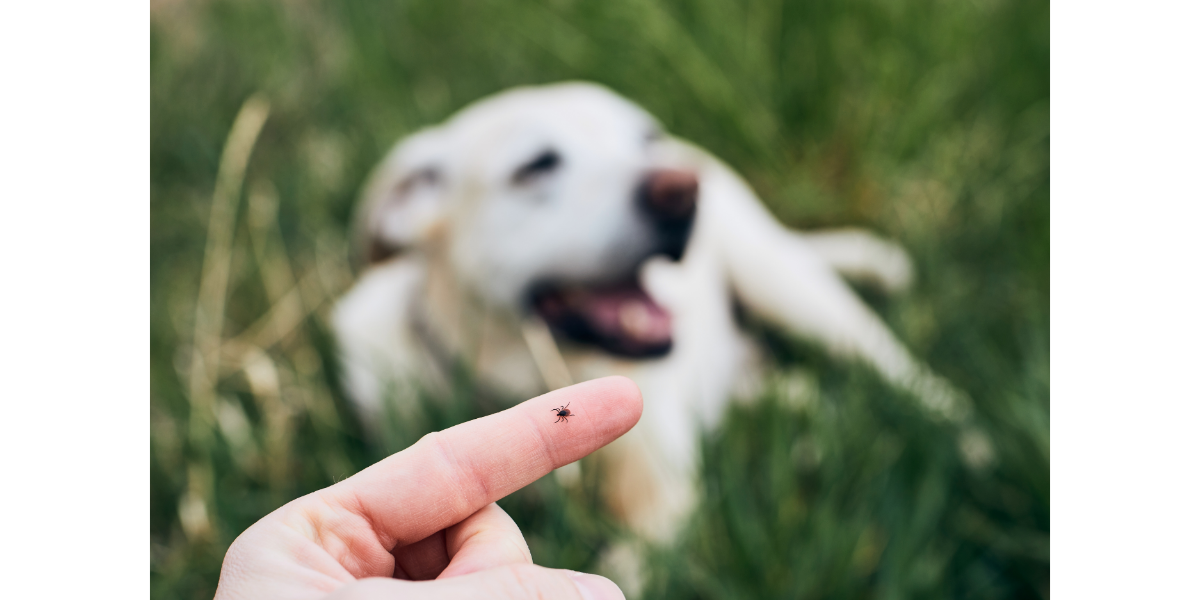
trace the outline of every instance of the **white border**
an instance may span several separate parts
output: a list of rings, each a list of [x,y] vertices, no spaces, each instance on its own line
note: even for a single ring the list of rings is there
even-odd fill
[[[0,193],[0,374],[0,470],[4,481],[0,507],[6,523],[0,559],[6,597],[148,597],[149,433],[149,28],[145,3],[62,1],[49,3],[0,2]]]
[[[1052,570],[1052,596],[1059,598],[1162,598],[1191,596],[1200,588],[1194,573],[1200,560],[1200,369],[1200,178],[1200,39],[1195,32],[1200,10],[1194,2],[1059,2],[1052,5],[1052,303]]]

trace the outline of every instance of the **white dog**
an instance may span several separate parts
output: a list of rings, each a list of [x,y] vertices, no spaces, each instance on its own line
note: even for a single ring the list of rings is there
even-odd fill
[[[932,412],[955,421],[966,418],[968,399],[913,358],[841,278],[868,280],[890,292],[907,286],[911,265],[902,249],[859,230],[804,234],[781,227],[733,170],[700,149],[664,134],[653,118],[634,104],[597,85],[573,83],[511,90],[475,103],[445,122],[402,140],[377,168],[365,188],[360,237],[370,265],[332,314],[350,394],[369,423],[390,400],[403,415],[419,387],[443,386],[454,361],[466,361],[481,381],[522,399],[571,383],[613,374],[628,376],[642,388],[645,409],[641,421],[631,432],[603,452],[611,476],[607,488],[613,510],[649,539],[669,540],[693,503],[698,428],[713,424],[731,397],[753,393],[759,373],[756,344],[738,328],[735,302],[766,321],[822,346],[833,356],[868,363],[894,385],[914,393]]]

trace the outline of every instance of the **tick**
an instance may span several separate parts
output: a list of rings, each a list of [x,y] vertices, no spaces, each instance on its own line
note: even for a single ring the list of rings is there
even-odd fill
[[[558,408],[552,409],[552,412],[555,412],[559,419],[554,422],[557,423],[560,421],[564,421],[569,422],[568,417],[575,416],[569,409],[569,404],[562,406]]]

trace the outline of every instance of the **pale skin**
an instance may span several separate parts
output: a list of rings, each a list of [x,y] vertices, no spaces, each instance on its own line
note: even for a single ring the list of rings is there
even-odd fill
[[[556,390],[507,410],[436,433],[337,484],[297,499],[261,519],[236,539],[225,556],[216,598],[359,599],[494,599],[559,598],[570,600],[610,600],[624,597],[615,584],[600,576],[535,566],[519,528],[495,501],[610,443],[633,427],[642,413],[642,396],[634,383],[622,377],[607,377]],[[569,426],[555,426],[548,409],[572,402],[574,417]]]

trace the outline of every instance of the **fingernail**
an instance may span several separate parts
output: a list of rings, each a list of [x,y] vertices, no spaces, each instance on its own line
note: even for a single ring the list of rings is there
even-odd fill
[[[619,587],[611,581],[601,576],[571,571],[570,576],[579,590],[583,600],[624,600],[624,596]]]

